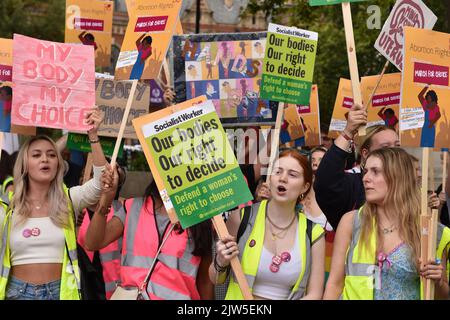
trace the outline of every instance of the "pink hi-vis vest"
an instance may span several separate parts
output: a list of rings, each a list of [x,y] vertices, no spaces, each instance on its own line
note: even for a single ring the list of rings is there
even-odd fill
[[[148,197],[144,202],[144,198],[134,198],[125,200],[124,206],[127,213],[124,232],[120,275],[122,287],[127,288],[141,286],[157,253],[159,247],[169,228],[169,223],[165,228],[164,234],[160,238],[156,220],[154,204],[152,198]],[[196,284],[196,280],[201,258],[192,254],[194,243],[189,240],[187,230],[182,232],[174,231],[170,234],[161,251],[153,268],[147,288],[143,292],[144,299],[165,299],[170,300],[191,299],[196,300],[200,299]]]
[[[98,251],[103,271],[103,277],[105,284],[105,288],[106,298],[109,300],[117,286],[120,285],[120,265],[122,241],[122,237]],[[82,247],[88,256],[91,262],[93,262],[94,256],[94,251],[88,251],[85,247],[85,238],[90,221],[89,214],[86,212],[78,233],[77,240],[78,244]],[[107,217],[107,221],[111,220],[114,215],[122,206],[120,202],[116,200],[114,200],[112,207]]]

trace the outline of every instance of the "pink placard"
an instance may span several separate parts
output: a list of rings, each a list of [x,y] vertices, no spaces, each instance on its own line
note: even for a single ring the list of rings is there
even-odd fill
[[[95,19],[81,18],[75,17],[74,20],[74,29],[84,30],[103,31],[104,31],[104,22],[103,20]]]
[[[414,82],[418,83],[422,83],[438,85],[447,86],[449,85],[449,67],[416,62],[414,64]]]
[[[11,82],[12,80],[12,66],[4,65],[0,64],[0,81],[7,81]]]
[[[392,93],[384,94],[374,95],[372,99],[372,106],[374,107],[378,107],[392,105],[398,105],[400,102],[400,93],[398,92],[396,93]]]
[[[353,99],[354,98],[344,97],[342,105],[345,108],[351,108],[353,104]]]
[[[86,125],[84,119],[86,112],[93,108],[95,104],[95,74],[94,47],[75,44],[67,44],[45,41],[15,34],[13,44],[13,76],[14,90],[11,120],[13,124],[19,125],[48,127],[80,132],[88,130],[90,126]]]
[[[134,32],[147,32],[164,31],[167,23],[168,17],[169,16],[153,16],[151,17],[139,17],[137,20]]]

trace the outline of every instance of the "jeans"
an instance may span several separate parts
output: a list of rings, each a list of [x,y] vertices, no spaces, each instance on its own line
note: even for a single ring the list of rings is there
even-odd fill
[[[37,285],[31,284],[23,281],[12,276],[10,276],[9,279],[6,292],[6,300],[59,300],[60,293],[60,289],[61,281],[59,280],[53,281],[48,283]]]

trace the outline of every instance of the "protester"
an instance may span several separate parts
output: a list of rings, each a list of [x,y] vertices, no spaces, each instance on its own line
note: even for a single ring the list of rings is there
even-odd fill
[[[415,300],[423,298],[420,285],[420,277],[435,280],[435,299],[447,299],[449,292],[446,271],[446,265],[450,235],[450,229],[438,224],[436,261],[424,261],[422,266],[419,261],[421,236],[420,223],[421,206],[420,201],[420,191],[415,181],[414,167],[411,157],[401,148],[381,148],[370,153],[365,164],[363,180],[366,198],[366,204],[358,210],[350,211],[343,216],[337,230],[332,261],[331,271],[324,297],[326,299],[336,299],[340,298],[352,300],[356,299],[375,300]]]
[[[120,270],[120,282],[123,289],[140,288],[140,299],[161,299],[182,300],[213,299],[213,287],[208,278],[208,267],[211,262],[212,236],[211,222],[209,220],[184,230],[177,225],[171,224],[166,210],[154,181],[146,187],[144,198],[125,199],[123,207],[107,222],[105,218],[110,210],[106,208],[103,212],[96,212],[92,218],[86,234],[85,247],[92,251],[104,248],[123,236],[122,254]],[[144,280],[150,271],[150,276],[147,285],[143,288]]]
[[[88,133],[93,155],[94,178],[82,186],[78,186],[68,189],[63,186],[63,160],[53,140],[46,136],[34,136],[22,145],[14,168],[14,195],[3,224],[3,234],[1,250],[2,263],[0,285],[0,299],[51,300],[79,300],[79,273],[76,249],[75,221],[82,209],[97,202],[101,193],[100,173],[106,162],[96,134],[102,119],[97,109],[87,113],[87,124],[93,126]]]
[[[240,211],[234,211],[226,223],[230,236],[218,241],[216,245],[216,256],[209,269],[210,280],[216,283],[223,283],[229,275],[229,283],[226,299],[243,299],[242,295],[238,285],[230,273],[230,261],[238,255],[255,299],[321,299],[324,285],[324,254],[325,246],[323,229],[306,218],[303,213],[295,211],[295,206],[309,191],[312,181],[312,173],[306,158],[294,150],[288,150],[281,153],[274,165],[273,173],[270,180],[271,200],[266,200],[252,205],[248,218],[248,224],[237,243],[236,238],[241,222]]]
[[[351,154],[351,149],[352,141],[359,126],[367,124],[367,113],[362,106],[354,104],[350,110],[346,127],[334,142],[323,158],[320,166],[317,171],[314,186],[317,203],[327,218],[333,229],[336,229],[341,217],[345,213],[361,206],[365,200],[361,173],[345,173],[344,171],[346,160]],[[399,146],[399,139],[397,134],[393,129],[383,126],[374,126],[367,129],[366,135],[362,137],[359,149],[363,165],[369,152],[381,148]]]

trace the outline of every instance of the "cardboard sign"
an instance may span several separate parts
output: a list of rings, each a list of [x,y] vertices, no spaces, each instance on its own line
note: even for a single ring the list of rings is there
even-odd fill
[[[317,47],[318,33],[309,31],[270,23],[268,29],[266,50],[263,64],[263,68],[261,90],[261,98],[282,102],[307,105],[309,104],[314,68]]]
[[[223,124],[256,125],[275,122],[278,102],[264,100],[260,98],[261,73],[266,41],[266,33],[238,33],[234,34],[209,34],[174,36],[173,40],[174,62],[174,80],[176,95],[176,101],[180,102],[204,95],[212,101]]]
[[[67,129],[71,131],[87,131],[91,127],[85,124],[85,113],[92,109],[95,104],[95,77],[94,50],[92,46],[86,46],[45,41],[15,34],[13,48],[13,81],[15,85],[14,90],[12,112],[12,123],[20,125],[28,125],[32,124],[37,126],[62,129]]]
[[[69,133],[67,143],[67,148],[71,150],[76,150],[84,152],[90,152],[92,151],[88,136],[83,134]],[[113,153],[116,139],[110,138],[101,138],[100,141],[103,151],[106,156],[111,157]],[[123,140],[119,150],[119,156],[121,159],[123,152],[123,147],[124,143]]]
[[[397,0],[374,45],[377,50],[401,71],[403,70],[403,39],[404,35],[403,26],[409,26],[425,29],[432,29],[437,20],[437,18],[429,8],[420,0]]]
[[[132,84],[131,82],[126,82],[116,81],[112,79],[100,78],[96,78],[95,82],[96,94],[96,104],[103,113],[104,117],[103,122],[98,131],[99,136],[117,137],[120,127],[130,92]],[[148,113],[150,101],[150,86],[143,82],[138,82],[127,124],[124,133],[124,138],[138,139],[132,125],[132,120]]]
[[[331,121],[329,129],[329,136],[335,138],[338,136],[339,132],[343,131],[347,123],[347,118],[348,112],[351,107],[353,103],[353,98],[351,82],[349,79],[340,78],[339,85],[336,98]]]
[[[319,105],[318,86],[313,84],[311,90],[310,105],[294,105],[288,104],[288,108],[292,108],[296,111],[297,119],[294,123],[291,124],[298,127],[298,131],[302,131],[304,135],[298,138],[289,140],[292,141],[286,145],[290,147],[311,146],[315,146],[320,144],[320,122]],[[280,132],[280,144],[284,143],[283,139]],[[286,119],[287,113],[285,108],[285,121]],[[281,133],[283,130],[283,126],[282,124]]]
[[[80,43],[94,47],[95,57],[95,66],[109,67],[111,63],[112,22],[113,16],[113,9],[114,5],[113,1],[83,0],[66,0],[65,43]]]
[[[312,6],[331,5],[337,4],[345,2],[358,2],[367,1],[365,0],[309,0],[309,5]]]
[[[20,126],[11,124],[12,98],[13,94],[12,76],[13,56],[13,40],[0,38],[0,132],[8,132],[26,135],[36,135],[36,128],[33,126]]]
[[[182,1],[178,0],[157,0],[150,2],[144,0],[128,1],[127,5],[129,12],[129,21],[117,63],[116,67],[115,78],[120,80],[137,79],[157,79],[162,65],[162,61],[165,57],[175,28],[181,6]]]
[[[133,120],[136,131],[167,210],[174,209],[183,228],[187,228],[253,199],[251,195],[216,112],[212,101],[206,101],[204,96],[161,110]]]
[[[368,101],[372,92],[378,81],[379,75],[370,76],[361,78],[361,87],[364,105],[367,104],[368,120],[367,126],[384,125],[397,129],[398,129],[400,96],[401,78],[401,73],[394,73],[392,74],[384,74],[379,85],[372,98],[371,101]]]
[[[449,104],[450,98],[449,73],[450,69],[450,34],[408,27],[404,27],[405,45],[404,67],[402,75],[400,115],[401,144],[405,146],[424,147],[448,148],[450,144],[450,108]]]

